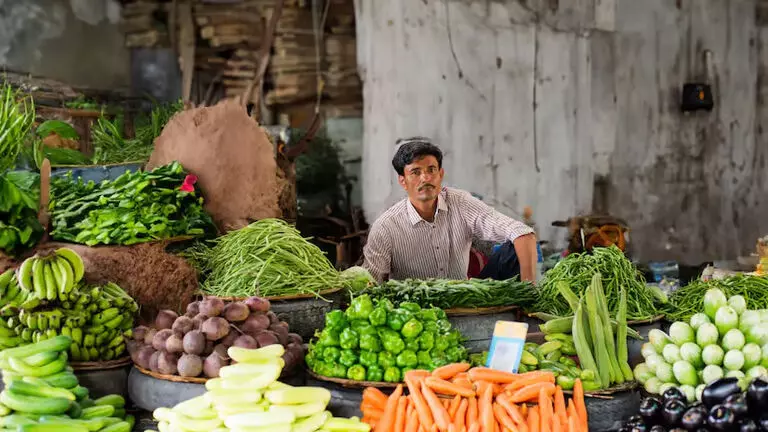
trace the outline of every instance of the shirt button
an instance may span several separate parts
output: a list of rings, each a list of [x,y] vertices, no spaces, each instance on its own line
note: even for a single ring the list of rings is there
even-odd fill
[[[438,245],[436,248],[438,251],[440,249]]]

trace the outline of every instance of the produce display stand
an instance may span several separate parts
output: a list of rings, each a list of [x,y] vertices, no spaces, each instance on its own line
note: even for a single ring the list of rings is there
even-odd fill
[[[487,351],[490,347],[491,338],[496,322],[500,320],[507,321],[517,321],[517,306],[502,306],[500,307],[476,308],[458,308],[445,310],[448,320],[456,330],[460,331],[462,335],[466,338],[464,345],[470,353],[476,352]]]
[[[292,332],[301,336],[303,340],[308,341],[314,336],[316,330],[324,328],[325,322],[325,315],[340,304],[345,292],[342,288],[334,288],[319,292],[317,296],[313,294],[299,294],[288,296],[265,297],[271,303],[271,311],[275,313],[279,319],[288,323]],[[215,296],[224,301],[243,301],[248,297],[233,297]],[[196,296],[200,299],[211,295],[199,291]]]
[[[127,163],[96,165],[64,165],[52,167],[51,176],[62,176],[68,173],[72,173],[73,178],[81,178],[84,182],[93,181],[97,183],[106,180],[113,180],[128,171],[135,172],[143,168],[143,162],[127,162]]]

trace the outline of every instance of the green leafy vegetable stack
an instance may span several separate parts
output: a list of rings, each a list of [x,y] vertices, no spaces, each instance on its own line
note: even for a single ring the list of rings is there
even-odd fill
[[[325,329],[317,334],[317,339],[310,346],[306,361],[310,368],[319,375],[358,381],[391,382],[400,382],[407,371],[413,369],[430,370],[449,363],[467,360],[467,350],[461,345],[462,337],[458,331],[452,329],[444,311],[438,308],[421,308],[418,304],[403,302],[396,309],[389,300],[373,301],[367,294],[355,298],[346,311],[335,310],[327,314]]]
[[[52,177],[51,182],[52,199],[50,205],[53,229],[51,235],[54,239],[90,245],[103,244],[127,245],[179,236],[200,236],[213,227],[212,219],[203,209],[202,198],[190,182],[190,178],[177,161],[150,171],[128,172],[111,181],[104,181],[99,184],[72,179],[71,173],[63,177]]]

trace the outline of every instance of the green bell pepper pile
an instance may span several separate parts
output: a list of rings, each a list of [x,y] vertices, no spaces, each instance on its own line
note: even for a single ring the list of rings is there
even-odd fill
[[[179,236],[199,236],[215,230],[211,217],[203,210],[203,200],[198,190],[188,183],[183,191],[187,174],[177,161],[150,171],[128,172],[111,181],[98,183],[72,179],[71,172],[64,176],[51,177],[51,201],[49,206],[53,229],[51,233],[52,239],[90,245],[103,244],[128,245]]]
[[[417,304],[405,302],[396,307],[388,300],[375,300],[365,294],[353,299],[347,311],[335,310],[325,315],[325,329],[316,333],[316,337],[310,344],[306,360],[309,367],[318,375],[359,381],[390,382],[400,382],[407,371],[414,369],[432,370],[449,363],[465,361],[468,356],[460,333],[451,327],[443,310],[436,308],[423,308]]]

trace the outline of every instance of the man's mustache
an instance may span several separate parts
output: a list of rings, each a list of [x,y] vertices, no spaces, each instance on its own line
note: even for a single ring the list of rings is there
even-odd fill
[[[418,191],[420,191],[429,187],[434,189],[434,186],[430,184],[424,184],[418,188]]]

